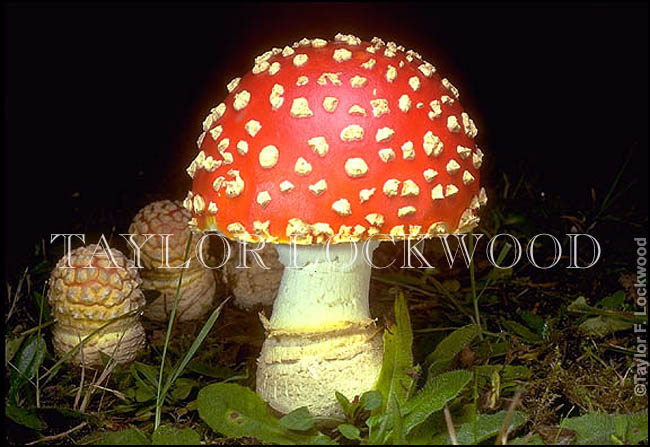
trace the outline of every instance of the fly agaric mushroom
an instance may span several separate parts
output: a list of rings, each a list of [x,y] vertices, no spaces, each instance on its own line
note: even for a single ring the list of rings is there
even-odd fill
[[[276,47],[256,58],[252,71],[227,83],[229,95],[207,115],[197,143],[200,151],[187,170],[194,182],[184,204],[195,214],[193,222],[200,230],[216,230],[237,241],[275,243],[285,270],[270,321],[264,322],[267,334],[258,363],[257,390],[272,407],[284,414],[304,404],[316,415],[340,415],[334,392],[338,391],[351,398],[373,387],[381,369],[381,341],[369,312],[368,295],[370,266],[360,258],[347,264],[353,253],[349,243],[374,239],[416,239],[449,232],[467,232],[478,224],[477,209],[487,201],[484,189],[479,187],[479,169],[484,155],[474,142],[476,127],[459,102],[458,90],[416,52],[377,38],[367,43],[354,36],[338,34],[334,40],[304,39],[282,49]],[[329,262],[320,245],[330,240]],[[286,244],[297,243],[295,255]]]
[[[182,202],[164,200],[151,203],[140,210],[134,218],[129,230],[136,244],[141,247],[143,289],[158,291],[161,295],[145,308],[145,317],[157,321],[165,321],[171,312],[176,295],[181,270],[180,266],[185,262],[185,251],[191,231],[188,225],[192,213],[182,207]],[[189,255],[189,266],[184,269],[176,314],[179,321],[195,320],[204,317],[213,304],[216,290],[216,282],[212,271],[199,262],[196,256],[196,249],[201,239],[195,233]],[[165,234],[173,235],[168,237],[167,266],[163,257],[163,238]],[[209,241],[206,237],[201,247],[204,261],[208,260]],[[154,235],[147,240],[148,233]],[[129,246],[132,253],[133,247]]]
[[[86,337],[110,321],[114,320],[103,329],[84,342],[82,347],[68,360],[79,365],[92,366],[102,366],[100,351],[112,357],[119,363],[131,362],[145,345],[145,332],[139,320],[140,310],[144,305],[145,300],[140,287],[142,281],[134,264],[117,249],[111,249],[112,261],[106,253],[93,244],[73,250],[70,254],[70,261],[64,257],[58,261],[50,276],[48,297],[56,322],[53,332],[53,345],[56,353],[61,356],[69,352]]]
[[[248,310],[257,305],[268,306],[272,305],[276,297],[283,273],[284,266],[279,262],[277,250],[271,245],[266,245],[261,248],[257,248],[255,252],[265,266],[260,265],[256,259],[252,259],[252,255],[247,256],[246,269],[242,265],[239,256],[235,256],[237,246],[230,249],[233,254],[223,268],[223,278],[225,283],[229,285],[234,296],[234,303],[240,308]]]

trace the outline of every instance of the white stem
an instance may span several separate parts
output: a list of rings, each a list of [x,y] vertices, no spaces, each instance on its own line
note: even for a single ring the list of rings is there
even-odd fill
[[[322,332],[362,324],[369,324],[370,318],[368,298],[371,267],[363,255],[364,247],[360,244],[356,246],[349,244],[331,244],[328,251],[325,246],[278,245],[279,260],[285,267],[278,294],[274,306],[269,329],[296,333],[303,332]],[[372,242],[367,254],[371,255],[378,243]]]
[[[277,246],[280,261],[285,267],[278,296],[275,302],[271,321],[266,323],[267,335],[260,354],[256,376],[258,393],[276,410],[285,414],[301,406],[307,406],[314,416],[343,417],[342,411],[335,397],[337,391],[351,399],[374,387],[380,371],[382,362],[382,339],[369,313],[368,295],[371,266],[362,252],[366,247],[359,245],[355,256],[354,246],[349,244],[330,245],[329,256],[324,246]],[[366,253],[370,256],[378,244],[371,242]]]

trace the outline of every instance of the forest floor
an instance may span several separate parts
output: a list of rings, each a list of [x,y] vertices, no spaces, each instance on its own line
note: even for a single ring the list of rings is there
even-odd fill
[[[559,201],[544,196],[540,188],[523,177],[511,179],[505,176],[489,193],[490,201],[475,234],[481,234],[472,271],[459,258],[450,269],[436,239],[427,244],[424,253],[436,269],[401,269],[397,267],[372,272],[371,309],[379,324],[389,326],[401,317],[394,314],[393,303],[400,294],[406,298],[412,330],[413,362],[417,365],[414,382],[420,385],[441,341],[457,329],[479,324],[480,330],[453,350],[447,370],[471,371],[473,386],[466,386],[447,403],[454,421],[464,421],[469,407],[474,415],[511,414],[515,411],[522,417],[507,434],[511,441],[531,443],[591,443],[588,432],[602,434],[602,415],[627,428],[603,435],[613,442],[647,442],[647,387],[635,387],[635,379],[648,371],[635,355],[641,349],[634,326],[647,328],[647,316],[634,315],[647,309],[637,305],[637,273],[637,244],[633,237],[647,234],[647,210],[628,209],[623,199],[627,189],[616,179],[605,194],[586,197],[580,209],[569,210]],[[119,438],[117,442],[149,442],[154,431],[158,374],[168,325],[145,321],[148,345],[136,363],[97,371],[57,365],[51,343],[52,320],[45,300],[48,274],[56,261],[41,244],[35,246],[33,261],[18,278],[8,278],[5,308],[6,394],[5,436],[8,443],[77,444],[116,441],[105,434],[116,431],[136,438]],[[200,347],[174,383],[162,405],[162,423],[195,440],[218,444],[251,444],[265,439],[263,434],[235,437],[216,432],[199,414],[197,396],[204,387],[221,382],[255,389],[256,359],[265,335],[257,311],[270,315],[271,308],[240,311],[230,300]],[[564,251],[556,266],[547,270],[534,267],[526,257],[526,244],[535,234],[550,233],[558,238]],[[522,244],[522,259],[512,268],[495,268],[485,256],[486,242],[501,232],[511,234]],[[592,268],[569,268],[569,237],[573,233],[588,233],[600,242],[603,255]],[[176,364],[191,348],[204,323],[175,324],[167,349],[167,364]],[[357,414],[346,423],[354,428],[321,428],[323,435],[340,443],[368,442],[365,418]],[[554,261],[554,250],[549,238],[539,238],[534,259],[542,266]],[[376,254],[377,259],[401,258],[402,247],[384,243]],[[580,240],[579,265],[589,265],[593,252],[586,237]],[[504,266],[512,261],[515,250],[498,243],[495,250]],[[231,294],[226,283],[221,285],[218,303]],[[493,431],[481,439],[492,442],[503,433]],[[585,427],[567,421],[580,418]]]

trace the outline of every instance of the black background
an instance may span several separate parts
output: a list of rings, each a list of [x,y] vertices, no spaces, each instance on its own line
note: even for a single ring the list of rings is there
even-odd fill
[[[195,141],[206,113],[226,96],[225,82],[251,68],[253,58],[273,46],[283,46],[306,36],[332,38],[336,32],[353,33],[367,40],[376,35],[419,51],[461,90],[461,101],[479,127],[478,141],[490,158],[482,182],[494,186],[505,172],[515,178],[522,172],[538,178],[548,198],[579,206],[587,201],[592,187],[602,198],[627,154],[632,150],[632,162],[625,174],[625,183],[635,182],[625,199],[631,208],[647,210],[647,143],[648,15],[646,3],[606,5],[436,4],[348,4],[344,3],[246,4],[184,5],[10,4],[5,6],[4,184],[5,262],[21,269],[20,262],[43,236],[49,245],[49,233],[69,232],[82,221],[95,231],[112,232],[111,224],[127,223],[137,210],[153,198],[183,198],[191,183],[184,170],[196,153]]]

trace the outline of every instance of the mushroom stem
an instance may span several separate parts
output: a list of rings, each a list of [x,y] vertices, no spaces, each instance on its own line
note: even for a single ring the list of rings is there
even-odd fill
[[[335,392],[340,392],[351,400],[374,386],[381,368],[382,356],[382,342],[369,311],[368,295],[371,266],[364,258],[361,245],[339,244],[329,246],[329,257],[324,246],[277,246],[280,261],[285,267],[277,299],[274,304],[271,320],[266,324],[267,336],[258,362],[257,390],[272,407],[282,413],[287,413],[301,406],[307,406],[314,416],[339,416],[343,414],[336,401]],[[371,254],[378,244],[370,241],[367,254]]]

